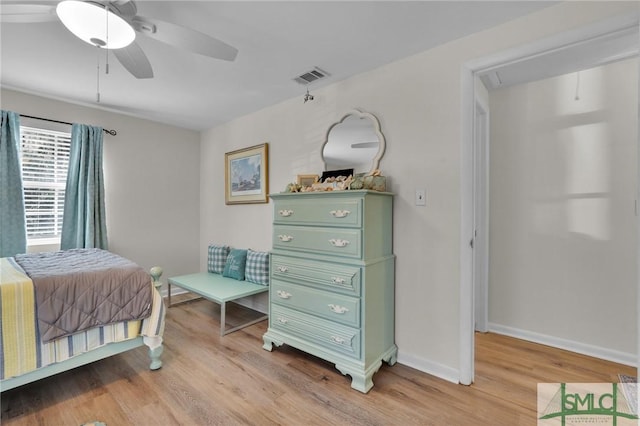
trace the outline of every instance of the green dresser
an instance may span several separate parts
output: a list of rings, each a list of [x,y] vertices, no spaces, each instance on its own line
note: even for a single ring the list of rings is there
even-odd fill
[[[391,365],[396,362],[397,350],[394,340],[394,257],[392,249],[392,224],[393,196],[389,193],[362,190],[358,191],[343,191],[271,194],[275,206],[271,266],[269,327],[264,337],[264,349],[271,351],[274,345],[287,344],[333,363],[339,371],[352,377],[352,388],[367,393],[373,385],[372,377],[384,361]]]

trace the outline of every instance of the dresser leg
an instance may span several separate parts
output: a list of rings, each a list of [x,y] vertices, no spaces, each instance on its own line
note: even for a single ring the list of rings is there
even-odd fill
[[[352,379],[351,387],[363,393],[367,393],[373,386],[372,376],[380,369],[383,361],[378,361],[370,366],[367,370],[359,370],[347,367],[348,366],[336,364],[336,368],[344,375],[349,375]]]
[[[271,352],[273,348],[273,342],[269,341],[265,338],[262,340],[264,340],[263,349],[267,350],[267,351]]]
[[[352,382],[351,387],[354,389],[359,391],[363,393],[367,393],[373,386],[372,376],[352,376]]]
[[[393,366],[397,361],[397,354],[398,350],[396,346],[394,345],[382,358],[389,366]]]
[[[274,344],[277,347],[282,345],[284,343],[281,341],[272,339],[266,334],[264,335],[263,336],[263,342],[264,340],[263,349],[264,349],[271,352]]]

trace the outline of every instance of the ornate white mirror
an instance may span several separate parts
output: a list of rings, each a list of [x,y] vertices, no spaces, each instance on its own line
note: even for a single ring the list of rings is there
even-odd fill
[[[326,171],[353,168],[354,174],[370,172],[379,168],[379,163],[384,153],[386,145],[384,136],[381,131],[379,122],[375,116],[369,113],[353,110],[344,116],[338,123],[334,123],[329,129],[321,151]]]

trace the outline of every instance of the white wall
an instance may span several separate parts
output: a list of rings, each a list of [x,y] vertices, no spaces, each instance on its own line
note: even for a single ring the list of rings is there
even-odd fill
[[[394,251],[396,255],[396,342],[399,347],[399,361],[457,382],[459,361],[460,216],[461,66],[467,61],[577,27],[612,15],[636,10],[637,5],[630,3],[569,2],[564,3],[486,31],[476,34],[314,91],[315,100],[303,105],[301,88],[300,96],[203,132],[201,143],[201,235],[200,268],[205,270],[206,246],[209,242],[223,242],[239,247],[271,248],[272,205],[224,205],[224,153],[264,142],[270,142],[270,190],[280,192],[301,173],[320,173],[323,165],[319,151],[328,127],[354,106],[378,116],[387,141],[387,151],[380,165],[381,171],[392,179],[392,191],[396,193],[394,209]],[[426,188],[427,207],[414,207],[415,188]]]
[[[580,72],[578,92],[579,100],[575,100],[578,74],[575,73],[491,92],[490,265],[489,318],[493,328],[497,326],[591,345],[603,351],[619,352],[633,362],[635,358],[637,334],[636,278],[637,249],[634,204],[636,189],[638,125],[637,115],[638,59],[634,58]]]
[[[104,135],[104,163],[107,229],[110,250],[133,260],[146,269],[156,265],[162,266],[164,270],[163,281],[169,276],[197,271],[199,267],[199,133],[149,121],[9,90],[1,89],[1,108],[24,114],[70,122],[76,122],[95,125],[118,131],[117,136]]]

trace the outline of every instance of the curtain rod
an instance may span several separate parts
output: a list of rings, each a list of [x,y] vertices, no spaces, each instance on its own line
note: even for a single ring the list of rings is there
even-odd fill
[[[30,118],[40,120],[57,123],[71,125],[74,123],[72,123],[61,121],[45,118],[27,115],[20,114],[21,117]],[[113,136],[116,136],[117,134],[116,130],[113,130],[103,129],[103,131]]]

